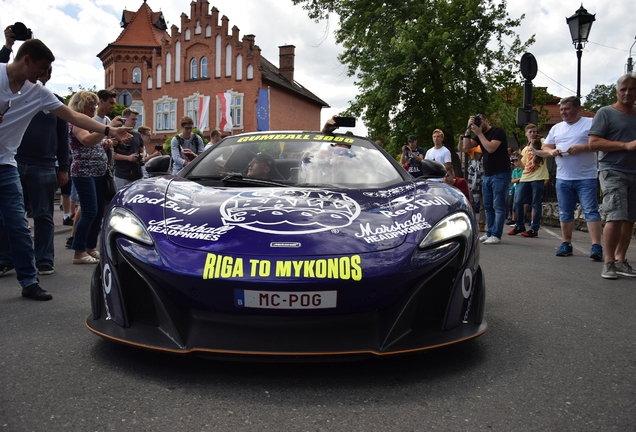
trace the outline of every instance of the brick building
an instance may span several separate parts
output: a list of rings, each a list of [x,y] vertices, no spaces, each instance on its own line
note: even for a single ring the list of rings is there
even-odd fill
[[[208,137],[211,130],[219,127],[221,119],[221,101],[217,95],[222,92],[229,96],[234,134],[257,130],[257,105],[259,98],[259,90],[263,90],[258,111],[262,119],[266,108],[269,113],[269,125],[264,130],[282,130],[286,129],[319,130],[321,109],[329,105],[294,80],[294,65],[295,47],[291,45],[279,46],[279,68],[262,56],[254,35],[239,36],[239,30],[235,25],[229,32],[229,19],[224,15],[219,22],[219,11],[205,0],[197,0],[190,3],[190,16],[181,13],[181,26],[172,25],[169,32],[162,12],[153,12],[145,1],[136,12],[123,10],[121,25],[123,29],[119,37],[97,55],[102,61],[105,71],[105,88],[116,91],[119,96],[118,102],[141,112],[138,124],[151,127],[157,139],[174,135],[180,128],[179,119],[186,114],[194,119],[196,128],[203,125],[203,134]]]

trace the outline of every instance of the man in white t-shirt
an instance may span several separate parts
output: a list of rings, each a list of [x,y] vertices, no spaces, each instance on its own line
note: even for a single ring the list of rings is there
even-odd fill
[[[107,127],[83,114],[71,110],[61,102],[45,87],[37,83],[37,78],[48,72],[55,58],[49,48],[36,38],[23,43],[16,54],[14,62],[10,64],[0,64],[0,215],[5,225],[10,228],[7,233],[12,253],[13,264],[0,263],[0,276],[15,268],[18,281],[22,287],[22,296],[36,300],[50,300],[53,296],[39,286],[34,261],[34,251],[31,235],[25,215],[25,209],[15,155],[31,119],[41,110],[45,110],[70,123],[99,135],[109,135],[127,142],[132,137],[125,128]]]
[[[541,157],[555,157],[557,165],[556,188],[563,242],[555,255],[562,257],[573,255],[573,250],[571,242],[574,225],[574,213],[577,197],[583,210],[592,242],[590,257],[597,261],[603,261],[603,250],[601,244],[601,221],[598,203],[597,158],[596,152],[589,151],[588,140],[588,132],[592,124],[592,119],[581,116],[580,100],[575,97],[567,97],[560,100],[560,114],[563,121],[555,125],[550,131],[541,150],[535,150],[530,145],[530,150]]]
[[[451,152],[443,145],[444,135],[443,131],[439,129],[435,129],[432,134],[432,138],[434,145],[434,147],[428,150],[425,155],[424,159],[437,161],[442,164],[447,168],[452,166]]]

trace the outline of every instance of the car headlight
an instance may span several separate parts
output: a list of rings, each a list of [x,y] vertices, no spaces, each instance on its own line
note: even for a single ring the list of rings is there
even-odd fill
[[[460,212],[448,216],[436,224],[422,241],[419,246],[421,249],[447,240],[454,237],[464,237],[468,245],[472,236],[472,223],[470,218],[466,213]]]
[[[110,212],[107,220],[105,236],[108,240],[113,233],[119,233],[132,239],[148,245],[153,245],[154,243],[145,226],[133,212],[121,207],[114,207]]]

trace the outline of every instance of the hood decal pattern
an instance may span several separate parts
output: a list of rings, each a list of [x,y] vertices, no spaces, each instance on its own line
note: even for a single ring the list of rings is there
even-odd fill
[[[358,218],[361,210],[359,204],[344,193],[321,190],[321,191],[302,189],[266,189],[262,190],[242,192],[226,200],[220,207],[220,211],[223,223],[229,226],[239,226],[249,230],[272,234],[308,234],[343,228],[350,225]]]

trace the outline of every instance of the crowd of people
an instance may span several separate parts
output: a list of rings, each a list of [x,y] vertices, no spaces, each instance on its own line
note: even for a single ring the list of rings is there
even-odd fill
[[[414,177],[421,176],[421,160],[429,159],[438,161],[447,167],[445,182],[461,190],[471,203],[479,218],[480,231],[484,232],[480,239],[486,246],[501,243],[505,224],[510,224],[509,236],[520,234],[529,238],[538,236],[542,217],[542,206],[544,190],[550,179],[546,159],[555,158],[557,168],[555,181],[562,241],[555,256],[565,257],[573,255],[572,238],[577,201],[581,205],[591,240],[590,259],[604,262],[601,276],[606,279],[615,279],[619,276],[634,278],[636,274],[626,257],[636,221],[636,104],[636,74],[626,74],[617,80],[617,102],[598,111],[593,119],[582,116],[580,100],[576,97],[565,97],[560,102],[561,122],[552,127],[544,140],[538,136],[536,124],[528,124],[525,129],[527,143],[514,153],[508,146],[506,133],[500,128],[491,125],[488,118],[481,113],[469,118],[465,134],[459,138],[458,150],[468,155],[467,181],[458,181],[450,164],[450,155],[440,149],[443,132],[437,129],[433,133],[434,147],[427,151],[417,145],[417,136],[411,135],[408,139],[408,144],[402,148],[401,163]],[[602,191],[602,209],[606,217],[605,227],[602,226],[599,198]],[[530,211],[530,228],[526,230],[526,218]]]
[[[144,168],[146,162],[163,154],[163,146],[151,144],[151,129],[143,125],[134,131],[139,113],[127,107],[119,117],[109,118],[115,106],[117,93],[103,89],[96,93],[84,90],[74,93],[66,106],[62,98],[50,92],[45,86],[51,78],[54,55],[40,40],[32,39],[24,42],[15,54],[13,62],[9,63],[15,38],[9,26],[5,31],[5,44],[0,50],[0,98],[5,105],[0,111],[0,243],[0,277],[14,270],[22,290],[22,296],[36,300],[50,300],[53,296],[40,286],[39,276],[54,274],[55,257],[53,243],[55,234],[54,211],[56,190],[60,188],[63,225],[73,226],[66,246],[73,251],[72,264],[99,264],[100,258],[97,243],[103,217],[110,201],[118,189],[149,175]],[[192,133],[193,120],[185,116],[180,123],[184,130],[172,143],[179,156],[191,160],[204,150],[200,136]],[[33,240],[25,213],[33,218]],[[221,139],[220,133],[213,130],[211,144]]]
[[[116,93],[104,89],[96,93],[83,90],[76,92],[67,105],[44,86],[52,75],[53,53],[40,41],[32,38],[21,45],[12,63],[8,63],[14,39],[10,26],[5,31],[6,44],[0,50],[0,98],[4,104],[0,112],[0,276],[14,269],[24,297],[49,301],[53,296],[40,286],[38,276],[54,274],[53,217],[55,190],[61,188],[64,225],[74,225],[67,246],[74,251],[72,264],[98,264],[100,257],[97,244],[102,219],[107,206],[117,189],[149,175],[143,168],[144,163],[163,154],[162,147],[151,144],[151,129],[143,125],[134,131],[139,113],[128,108],[112,120],[108,117],[115,105]],[[413,177],[422,176],[422,160],[434,160],[446,166],[444,182],[460,190],[478,215],[483,245],[500,244],[506,221],[512,226],[509,235],[538,236],[541,221],[543,193],[549,177],[546,158],[555,158],[557,166],[556,185],[562,240],[556,256],[571,257],[575,207],[580,202],[591,238],[590,259],[604,262],[601,277],[608,279],[636,276],[626,256],[636,219],[636,76],[626,74],[617,81],[617,102],[598,111],[594,119],[582,117],[580,101],[575,97],[563,98],[560,103],[561,122],[554,126],[544,141],[538,137],[536,124],[526,125],[527,144],[518,152],[510,154],[505,130],[491,125],[486,115],[478,114],[468,119],[466,131],[459,141],[458,150],[468,154],[467,179],[455,175],[450,150],[443,146],[444,132],[436,128],[432,135],[433,147],[427,151],[417,144],[417,136],[411,135],[400,156],[400,162]],[[183,117],[180,123],[183,131],[171,141],[172,173],[186,166],[204,150],[204,142],[198,134],[193,133],[194,123],[190,117]],[[271,156],[259,152],[249,164],[248,177],[269,178],[273,164]],[[28,199],[34,223],[34,241],[25,215],[25,195]],[[598,203],[600,181],[606,223],[603,229]],[[218,131],[212,131],[210,146],[222,138]],[[526,230],[526,214],[531,210],[530,228]],[[74,211],[77,200],[81,207]]]

